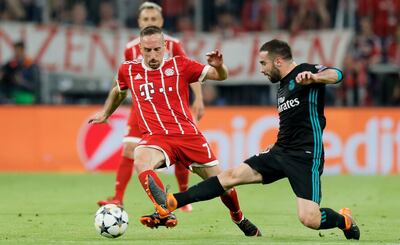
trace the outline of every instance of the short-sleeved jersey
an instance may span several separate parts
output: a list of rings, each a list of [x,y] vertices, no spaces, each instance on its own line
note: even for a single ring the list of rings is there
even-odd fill
[[[168,35],[164,34],[164,38],[166,43],[166,48],[165,57],[163,58],[168,58],[176,56],[186,56],[186,54],[179,40],[172,37]],[[125,61],[132,60],[139,58],[141,58],[140,45],[140,37],[138,37],[128,43],[127,44],[124,53]]]
[[[287,149],[300,150],[310,154],[317,158],[323,158],[324,155],[322,139],[322,134],[326,124],[326,120],[324,115],[325,93],[325,84],[319,83],[313,83],[309,85],[301,85],[295,82],[295,78],[298,74],[305,71],[309,71],[313,73],[318,73],[328,68],[324,66],[304,63],[295,67],[291,72],[281,79],[277,96],[277,105],[280,121],[278,137],[276,144]]]
[[[143,60],[127,61],[122,64],[119,69],[117,82],[120,90],[130,89],[132,94],[133,106],[142,134],[157,135],[187,135],[200,134],[193,120],[189,107],[189,84],[195,82],[203,80],[210,66],[199,63],[182,56],[176,56],[163,61],[160,68],[154,70],[146,66]]]
[[[166,50],[164,58],[166,59],[171,57],[178,56],[186,56],[183,48],[179,40],[172,37],[168,35],[164,34],[164,38],[166,42]],[[142,57],[140,50],[140,39],[139,37],[127,43],[125,50],[124,55],[126,61],[133,60],[137,59]],[[125,138],[129,138],[132,137],[136,138],[141,136],[141,132],[138,128],[138,124],[135,113],[135,110],[132,108],[130,111],[128,122],[128,127],[129,131]]]

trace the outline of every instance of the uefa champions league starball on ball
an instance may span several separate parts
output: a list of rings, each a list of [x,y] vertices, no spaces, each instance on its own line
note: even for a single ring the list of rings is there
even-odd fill
[[[123,208],[118,206],[114,204],[108,204],[99,208],[96,213],[94,225],[98,233],[103,236],[109,238],[116,238],[124,234],[128,226],[128,214]]]

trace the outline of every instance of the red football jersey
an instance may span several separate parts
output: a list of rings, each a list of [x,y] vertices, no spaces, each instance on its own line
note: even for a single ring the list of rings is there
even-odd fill
[[[200,134],[193,120],[189,107],[189,84],[195,82],[203,80],[210,66],[199,63],[183,56],[176,56],[162,61],[160,68],[154,70],[146,66],[143,60],[127,61],[120,65],[118,73],[118,85],[120,90],[125,90],[129,88],[131,90],[134,109],[142,134],[157,135],[183,135]]]
[[[168,35],[164,34],[164,38],[166,42],[166,48],[165,57],[163,58],[168,58],[176,56],[186,56],[186,53],[185,53],[181,44],[179,40],[172,37]],[[128,43],[127,43],[124,54],[125,58],[125,61],[132,60],[134,60],[138,58],[141,58],[140,45],[140,37],[138,37],[133,40]]]
[[[182,46],[178,39],[176,39],[168,35],[164,34],[164,38],[166,42],[166,46],[165,59],[176,56],[186,56]],[[126,61],[130,60],[134,60],[142,57],[140,50],[140,37],[139,37],[127,43],[124,54]],[[141,138],[141,134],[136,117],[134,107],[130,111],[128,122],[128,127],[129,131],[124,140],[130,138]]]

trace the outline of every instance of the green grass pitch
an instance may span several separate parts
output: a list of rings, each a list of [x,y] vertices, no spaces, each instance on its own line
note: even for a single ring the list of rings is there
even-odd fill
[[[400,176],[327,176],[322,178],[323,197],[322,206],[337,210],[343,207],[351,208],[361,229],[361,238],[359,242],[346,240],[339,229],[316,231],[303,227],[297,219],[295,198],[286,179],[269,185],[247,185],[238,188],[242,209],[247,217],[257,224],[263,233],[261,238],[245,238],[237,227],[230,221],[227,210],[218,199],[194,204],[194,210],[190,213],[176,212],[179,222],[177,227],[169,230],[163,227],[152,230],[141,225],[138,220],[140,216],[153,212],[152,206],[144,192],[140,187],[135,174],[126,193],[125,206],[131,222],[125,235],[116,239],[107,239],[97,234],[93,226],[96,200],[100,199],[112,194],[113,188],[114,174],[91,173],[81,174],[32,174],[0,173],[0,244],[125,244],[178,245],[263,244],[400,244]],[[170,184],[173,192],[177,189],[174,175],[160,174],[165,184]],[[197,176],[191,175],[191,184],[200,180]]]

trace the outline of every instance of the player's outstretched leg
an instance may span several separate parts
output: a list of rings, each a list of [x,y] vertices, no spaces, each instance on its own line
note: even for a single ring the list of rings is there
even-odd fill
[[[165,216],[180,207],[189,203],[207,200],[223,195],[221,199],[228,203],[229,207],[232,208],[231,212],[231,216],[233,220],[244,233],[247,236],[261,236],[261,233],[257,227],[242,215],[237,200],[236,192],[232,188],[231,191],[226,193],[216,176],[214,176],[203,181],[189,188],[187,191],[174,194],[170,193],[166,193],[149,177],[149,189],[158,205],[155,205],[157,211],[161,216]]]
[[[350,209],[348,208],[343,208],[339,210],[339,213],[344,216],[345,220],[345,227],[346,228],[342,229],[347,240],[348,239],[352,239],[359,240],[360,238],[360,232],[359,228],[352,217],[352,213]]]
[[[134,164],[133,163],[133,159],[128,158],[123,156],[117,171],[115,183],[115,193],[113,197],[108,198],[105,200],[100,200],[96,203],[100,206],[101,206],[109,204],[115,204],[119,206],[123,206],[123,199],[126,188],[131,178]]]

